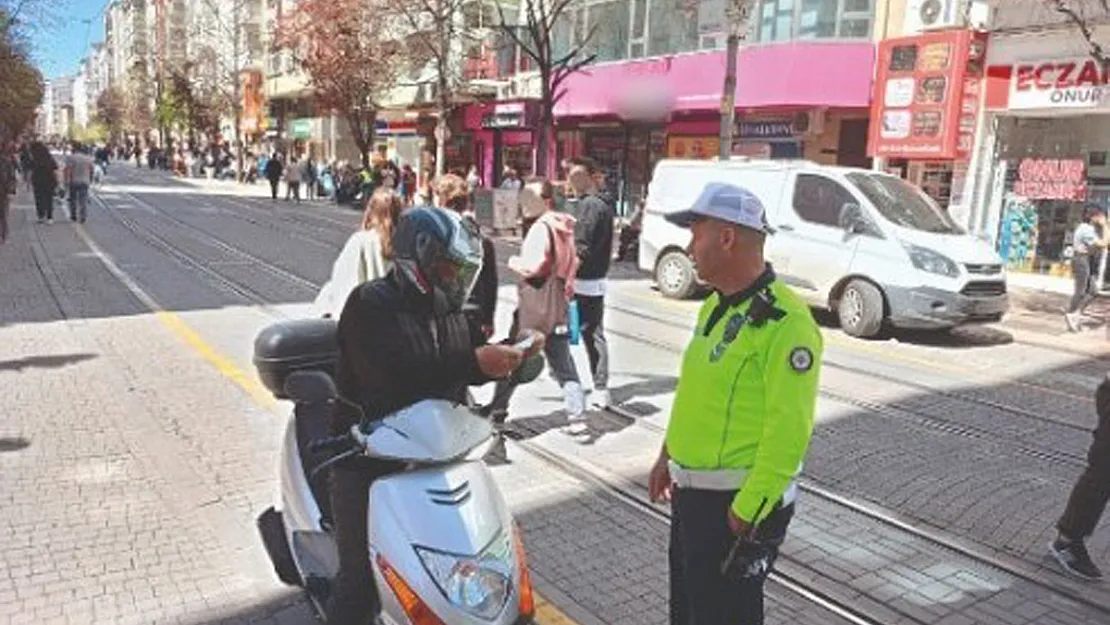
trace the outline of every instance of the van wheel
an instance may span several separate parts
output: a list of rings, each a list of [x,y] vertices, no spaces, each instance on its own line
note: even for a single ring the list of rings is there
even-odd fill
[[[862,280],[853,280],[845,288],[840,297],[837,310],[841,327],[849,335],[860,338],[872,338],[880,332],[882,324],[884,311],[882,294],[877,287],[870,283]]]
[[[693,263],[684,252],[673,250],[664,254],[656,264],[655,280],[660,292],[667,297],[677,299],[686,299],[692,296],[696,288],[696,277]]]

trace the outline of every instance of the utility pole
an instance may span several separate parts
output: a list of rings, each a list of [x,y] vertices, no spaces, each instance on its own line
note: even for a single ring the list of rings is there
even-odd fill
[[[735,122],[735,97],[739,48],[741,40],[746,38],[751,14],[755,0],[727,0],[726,11],[726,18],[728,31],[726,51],[726,70],[721,100],[721,117],[719,155],[720,160],[727,160],[731,154]]]

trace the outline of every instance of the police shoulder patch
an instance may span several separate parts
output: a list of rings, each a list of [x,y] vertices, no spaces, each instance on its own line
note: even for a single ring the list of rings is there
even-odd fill
[[[809,371],[813,365],[813,354],[811,350],[805,347],[796,347],[790,352],[789,359],[789,363],[791,367],[795,372],[802,373]]]

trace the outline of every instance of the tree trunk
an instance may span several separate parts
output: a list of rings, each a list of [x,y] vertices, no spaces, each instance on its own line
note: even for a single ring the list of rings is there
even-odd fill
[[[726,70],[721,100],[721,110],[719,158],[726,161],[731,154],[735,117],[735,99],[737,66],[740,37],[736,28],[731,28],[727,39],[726,54]]]
[[[549,153],[552,139],[554,135],[553,122],[554,118],[553,113],[553,94],[549,84],[550,76],[541,76],[542,85],[541,90],[541,116],[538,135],[535,148],[537,152],[536,159],[536,172],[539,176],[550,179],[554,178],[554,170]]]
[[[435,174],[437,178],[446,173],[446,149],[448,126],[448,118],[450,110],[450,101],[445,74],[448,68],[440,67],[439,72],[438,88],[439,112],[436,127],[436,157]],[[446,63],[440,63],[441,66],[445,67]]]

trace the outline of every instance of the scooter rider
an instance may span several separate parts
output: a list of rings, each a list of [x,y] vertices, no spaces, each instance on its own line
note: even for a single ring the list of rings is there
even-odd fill
[[[394,266],[385,277],[359,285],[349,296],[338,323],[339,360],[336,378],[341,398],[361,407],[363,422],[374,421],[424,399],[465,400],[467,386],[506,377],[524,360],[543,346],[542,336],[535,336],[528,353],[507,345],[485,345],[483,337],[473,335],[462,307],[481,269],[482,243],[477,228],[451,211],[423,206],[403,213],[394,235]],[[369,485],[374,479],[401,468],[392,463],[358,458],[332,469],[330,487],[331,514],[341,567],[328,602],[329,625],[365,624],[380,610],[367,551],[366,513]],[[345,433],[360,419],[357,409],[340,407],[332,420],[333,434]]]

